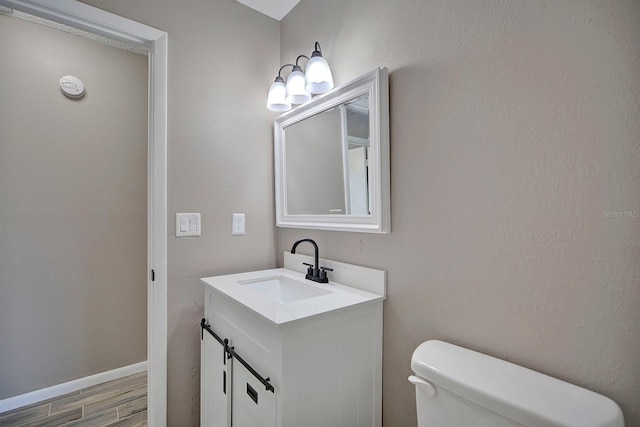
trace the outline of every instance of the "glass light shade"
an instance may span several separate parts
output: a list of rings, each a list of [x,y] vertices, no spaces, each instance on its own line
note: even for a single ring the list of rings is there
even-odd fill
[[[323,57],[314,53],[314,55],[309,61],[306,68],[306,90],[313,94],[317,94],[326,92],[332,89],[334,86],[332,75],[329,65]]]
[[[311,95],[305,88],[305,76],[299,67],[295,67],[293,72],[288,76],[286,86],[286,101],[292,104],[302,104],[309,101],[311,99]]]
[[[287,111],[292,108],[291,103],[286,101],[286,88],[284,82],[282,78],[278,79],[272,85],[269,91],[268,95],[267,106],[269,110],[274,111]]]

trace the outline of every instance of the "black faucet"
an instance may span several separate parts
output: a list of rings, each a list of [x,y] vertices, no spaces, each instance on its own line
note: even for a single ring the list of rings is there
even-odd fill
[[[308,242],[312,244],[314,248],[314,256],[315,264],[313,265],[306,263],[302,263],[308,266],[307,273],[305,278],[319,283],[328,283],[329,281],[327,277],[326,271],[333,271],[332,269],[325,267],[319,267],[319,251],[318,246],[315,241],[309,238],[305,238],[299,240],[294,243],[291,249],[291,254],[295,254],[297,246],[303,242]]]

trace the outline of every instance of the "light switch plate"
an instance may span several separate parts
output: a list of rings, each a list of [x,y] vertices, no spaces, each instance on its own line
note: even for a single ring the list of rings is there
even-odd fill
[[[176,213],[176,237],[193,236],[201,236],[201,217],[200,213]]]

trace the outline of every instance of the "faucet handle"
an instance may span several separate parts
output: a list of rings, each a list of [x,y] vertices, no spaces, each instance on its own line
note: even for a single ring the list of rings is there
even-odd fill
[[[333,271],[333,269],[332,268],[324,267],[320,267],[320,278],[323,279],[327,279],[327,271]]]
[[[303,265],[306,265],[308,267],[307,270],[307,275],[313,275],[313,271],[314,265],[309,263],[303,262]]]

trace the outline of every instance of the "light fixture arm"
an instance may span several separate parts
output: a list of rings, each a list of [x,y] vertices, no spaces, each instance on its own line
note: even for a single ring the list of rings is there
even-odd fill
[[[301,59],[299,58],[303,58],[307,59],[307,62],[310,58],[308,56],[304,55],[299,55],[296,59],[296,66],[300,66],[298,65],[298,61]]]
[[[278,75],[276,78],[276,81],[283,81],[284,83],[284,79],[281,77],[281,73],[284,68],[288,66],[290,66],[294,68],[298,65],[290,64],[285,64],[281,66],[279,70]]]
[[[322,52],[320,44],[316,40],[314,48],[314,53],[317,52],[318,52],[319,55],[322,56]],[[312,52],[312,56],[314,56],[313,54]]]

